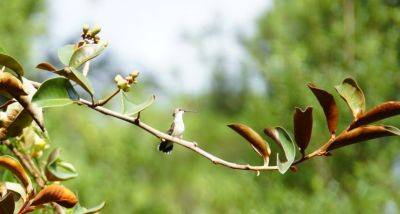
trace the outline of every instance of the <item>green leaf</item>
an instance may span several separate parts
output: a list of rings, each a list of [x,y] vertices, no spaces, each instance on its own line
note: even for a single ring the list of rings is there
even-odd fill
[[[81,72],[76,69],[71,67],[70,70],[71,68],[72,73],[70,73],[67,77],[78,84],[79,85],[92,96],[93,96],[94,92],[94,88],[93,88],[91,83],[88,78],[85,77]]]
[[[48,107],[55,107],[67,105],[73,103],[73,101],[79,99],[78,95],[72,86],[68,79],[61,77],[49,79],[43,83],[34,95],[31,101],[38,106],[43,108]]]
[[[0,199],[0,213],[5,214],[13,214],[14,212],[15,207],[15,203],[13,193],[9,192],[7,194]]]
[[[17,74],[21,76],[25,75],[24,74],[24,70],[22,66],[17,60],[10,56],[5,54],[0,53],[0,65],[3,66],[4,66],[12,70]]]
[[[49,156],[46,167],[46,171],[45,171],[47,179],[51,181],[63,181],[71,179],[77,177],[78,175],[73,165],[60,159],[59,157],[60,153],[60,149],[58,148],[54,150],[53,151]]]
[[[103,43],[95,44],[87,44],[80,47],[74,52],[69,62],[69,66],[72,67],[77,68],[79,67],[86,62],[96,57],[107,47],[107,43],[101,42]]]
[[[66,78],[76,83],[80,86],[92,96],[93,96],[94,92],[94,90],[90,82],[81,72],[74,68],[70,67],[66,67],[63,69],[54,71],[50,70],[49,71],[53,73],[57,74]]]
[[[76,83],[80,86],[92,96],[93,96],[94,92],[94,90],[90,82],[81,72],[74,68],[70,67],[66,67],[66,68],[53,72],[61,76],[65,77],[70,80]]]
[[[93,214],[98,212],[102,209],[104,208],[105,204],[105,202],[104,202],[100,203],[100,204],[96,206],[91,208],[87,208],[83,207],[79,204],[76,205],[73,210],[72,214]]]
[[[125,93],[122,93],[122,97],[121,99],[123,111],[123,114],[131,116],[136,114],[142,111],[151,105],[155,100],[155,95],[153,95],[147,99],[147,100],[142,103],[138,104],[135,104],[128,99]]]
[[[284,174],[291,166],[295,159],[296,152],[294,143],[290,136],[286,130],[280,127],[275,127],[277,128],[270,129],[266,129],[264,130],[267,135],[279,145],[282,147],[285,154],[286,160],[286,162],[282,162],[279,157],[279,152],[277,155],[277,163],[278,169],[281,174]]]
[[[351,110],[355,119],[362,115],[365,111],[365,98],[363,92],[358,85],[354,79],[350,78],[346,78],[342,83],[341,85],[335,86],[335,87],[337,91],[343,99],[344,99]]]
[[[69,64],[71,57],[73,54],[75,49],[75,45],[71,44],[70,45],[66,45],[59,49],[58,52],[58,56],[60,60],[65,66],[69,66]]]

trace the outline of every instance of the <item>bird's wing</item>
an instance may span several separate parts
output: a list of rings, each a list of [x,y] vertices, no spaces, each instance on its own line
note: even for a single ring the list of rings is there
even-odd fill
[[[172,123],[168,131],[167,132],[168,135],[172,135],[175,127],[175,123]]]

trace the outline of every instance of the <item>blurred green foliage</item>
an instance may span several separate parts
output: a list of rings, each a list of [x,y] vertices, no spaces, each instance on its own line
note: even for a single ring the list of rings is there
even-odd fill
[[[105,213],[318,213],[379,213],[399,210],[400,194],[397,190],[400,184],[400,157],[399,138],[388,138],[360,144],[333,152],[334,156],[327,158],[317,158],[300,165],[298,172],[281,175],[276,172],[263,173],[258,177],[253,173],[237,171],[214,165],[207,160],[186,149],[176,146],[172,155],[168,156],[156,151],[158,139],[126,123],[104,116],[80,106],[46,110],[46,124],[54,147],[62,147],[62,158],[74,164],[79,172],[78,178],[64,183],[78,193],[83,205],[89,207],[106,200]],[[264,127],[282,125],[291,131],[293,110],[295,106],[313,105],[315,121],[312,140],[309,151],[328,139],[328,132],[321,108],[305,84],[311,82],[332,92],[340,108],[340,129],[351,121],[351,113],[334,91],[333,86],[349,75],[355,77],[365,92],[368,108],[387,100],[399,100],[400,74],[398,70],[400,63],[400,9],[395,1],[376,1],[276,0],[273,8],[265,12],[257,22],[257,33],[246,41],[246,47],[258,66],[266,87],[265,93],[251,93],[246,85],[242,85],[239,92],[234,84],[230,84],[229,77],[218,75],[225,68],[218,59],[214,68],[215,78],[222,81],[215,82],[210,92],[197,96],[173,98],[170,105],[155,104],[142,114],[142,119],[160,130],[165,130],[170,126],[172,109],[177,106],[195,106],[200,113],[185,115],[186,127],[185,138],[195,140],[206,150],[228,160],[242,163],[261,164],[261,160],[241,137],[229,130],[224,124],[240,121],[261,132]],[[137,100],[145,100],[145,85],[139,84]],[[386,123],[400,126],[400,121],[396,118]],[[271,144],[273,150],[277,151],[276,146]],[[250,84],[247,80],[239,84]],[[118,108],[116,102],[111,108]]]
[[[44,0],[2,0],[0,3],[0,46],[5,49],[7,53],[21,60],[28,60],[30,48],[33,41],[33,35],[39,33],[43,26],[42,23],[37,22],[38,13],[43,11],[44,4]]]

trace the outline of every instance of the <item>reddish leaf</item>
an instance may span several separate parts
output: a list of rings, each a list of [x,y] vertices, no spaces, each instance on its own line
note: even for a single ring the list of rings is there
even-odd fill
[[[0,213],[3,214],[13,214],[14,212],[15,207],[15,203],[14,199],[13,194],[12,192],[8,192],[7,194],[0,199]]]
[[[353,129],[360,126],[368,124],[387,118],[400,114],[400,102],[398,101],[390,101],[381,104],[375,107],[371,110],[363,114],[350,125],[349,129]]]
[[[57,70],[52,64],[45,62],[39,64],[35,67],[42,70],[44,70],[54,72]]]
[[[0,156],[0,166],[2,166],[6,168],[12,172],[21,182],[24,186],[26,188],[27,192],[30,192],[32,189],[31,181],[29,177],[23,167],[19,162],[19,161],[12,157],[7,155],[3,155],[5,156]]]
[[[316,97],[322,107],[327,121],[328,127],[329,130],[331,134],[335,134],[337,128],[339,115],[338,114],[338,110],[334,98],[331,94],[324,90],[320,89],[316,87],[312,84],[307,85]]]
[[[230,124],[228,126],[239,134],[247,140],[252,146],[255,151],[261,155],[264,159],[264,160],[268,158],[269,157],[271,152],[268,144],[267,143],[259,134],[249,127],[243,124]]]
[[[62,206],[67,208],[71,208],[75,206],[78,202],[77,198],[73,192],[66,188],[60,185],[56,184],[52,184],[43,188],[34,198],[32,202],[32,206],[36,206],[52,202],[54,202]]]
[[[294,116],[293,121],[294,119],[294,134],[296,143],[300,149],[300,152],[304,155],[306,149],[310,141],[312,132],[313,121],[312,112],[313,108],[311,107],[307,107],[304,112],[299,108],[296,107]]]
[[[352,130],[345,132],[337,137],[333,142],[327,149],[327,151],[329,151],[335,149],[352,144],[378,138],[390,136],[400,136],[400,130],[395,127],[389,126],[375,126],[371,125],[369,126],[365,126],[356,128]]]

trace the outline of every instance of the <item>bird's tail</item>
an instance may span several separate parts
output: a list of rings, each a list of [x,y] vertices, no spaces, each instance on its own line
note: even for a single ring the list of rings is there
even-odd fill
[[[168,154],[172,152],[173,148],[173,143],[170,141],[163,141],[159,144],[158,149],[160,151]]]

